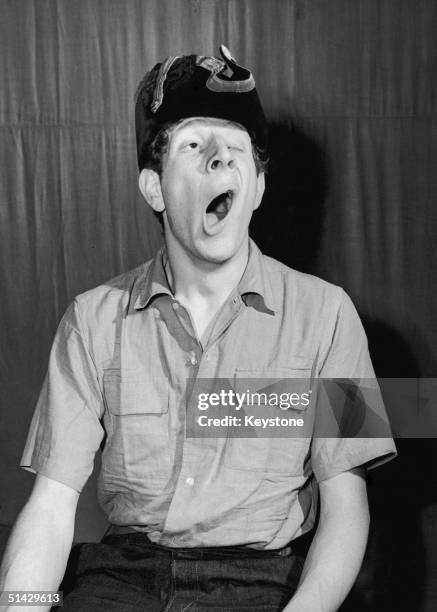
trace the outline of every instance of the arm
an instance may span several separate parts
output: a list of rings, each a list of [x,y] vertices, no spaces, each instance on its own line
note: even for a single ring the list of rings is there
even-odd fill
[[[284,612],[333,612],[337,610],[353,585],[360,568],[364,554],[368,535],[369,519],[366,486],[362,469],[354,469],[335,476],[320,483],[320,498],[321,508],[319,524],[305,563],[298,589],[288,605],[284,608]]]
[[[73,538],[75,513],[79,495],[77,491],[55,480],[38,475],[29,499],[18,517],[11,534],[5,553],[0,571],[0,590],[57,590],[64,573]],[[43,612],[50,609],[50,605],[39,607],[33,607],[32,610]],[[29,609],[15,606],[7,609],[16,612]]]

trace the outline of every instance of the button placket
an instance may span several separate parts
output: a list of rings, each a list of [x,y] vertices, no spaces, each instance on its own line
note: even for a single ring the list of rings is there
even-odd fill
[[[185,352],[188,378],[195,380],[200,377],[208,378],[218,358],[218,340],[226,331],[243,309],[243,303],[239,295],[227,305],[229,306],[226,316],[222,317],[221,324],[216,331],[207,341],[207,345],[203,348],[193,331],[191,335],[193,342],[191,350]],[[184,437],[182,448],[180,470],[177,483],[166,521],[166,528],[178,528],[179,510],[181,504],[190,504],[196,492],[196,471],[199,461],[198,448],[200,441]],[[179,304],[177,315],[180,320],[184,314],[186,328],[190,323],[193,330],[194,330],[189,312]],[[191,397],[187,397],[187,401],[191,401]]]

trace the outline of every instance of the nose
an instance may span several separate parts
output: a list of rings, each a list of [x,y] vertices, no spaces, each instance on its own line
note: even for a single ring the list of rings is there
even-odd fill
[[[207,168],[208,171],[214,171],[226,169],[232,169],[234,166],[234,158],[233,153],[224,140],[216,137],[212,137],[208,147]]]

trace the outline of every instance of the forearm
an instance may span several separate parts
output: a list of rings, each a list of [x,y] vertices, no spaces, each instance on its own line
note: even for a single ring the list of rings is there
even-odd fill
[[[285,608],[284,612],[335,612],[341,605],[351,588],[359,571],[365,551],[368,533],[369,519],[367,499],[359,494],[352,503],[340,503],[335,507],[324,508],[322,499],[321,518],[313,542],[308,553],[298,588],[295,595]]]
[[[0,591],[53,591],[57,590],[63,576],[71,547],[74,527],[74,510],[66,512],[62,505],[51,504],[50,506],[28,502],[20,514],[12,531],[4,556],[0,571]],[[43,611],[51,609],[49,605],[40,607],[32,607],[36,611]],[[14,606],[10,611],[28,610],[28,608]]]

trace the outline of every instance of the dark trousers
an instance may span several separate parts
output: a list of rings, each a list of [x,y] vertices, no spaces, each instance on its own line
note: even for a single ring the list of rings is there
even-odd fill
[[[304,560],[299,546],[279,551],[257,551],[243,547],[197,548],[175,549],[153,544],[143,533],[130,533],[121,535],[107,535],[100,543],[82,544],[78,552],[74,589],[65,597],[61,612],[153,612],[212,611],[219,612],[245,610],[253,612],[276,612],[282,610],[295,591]]]

